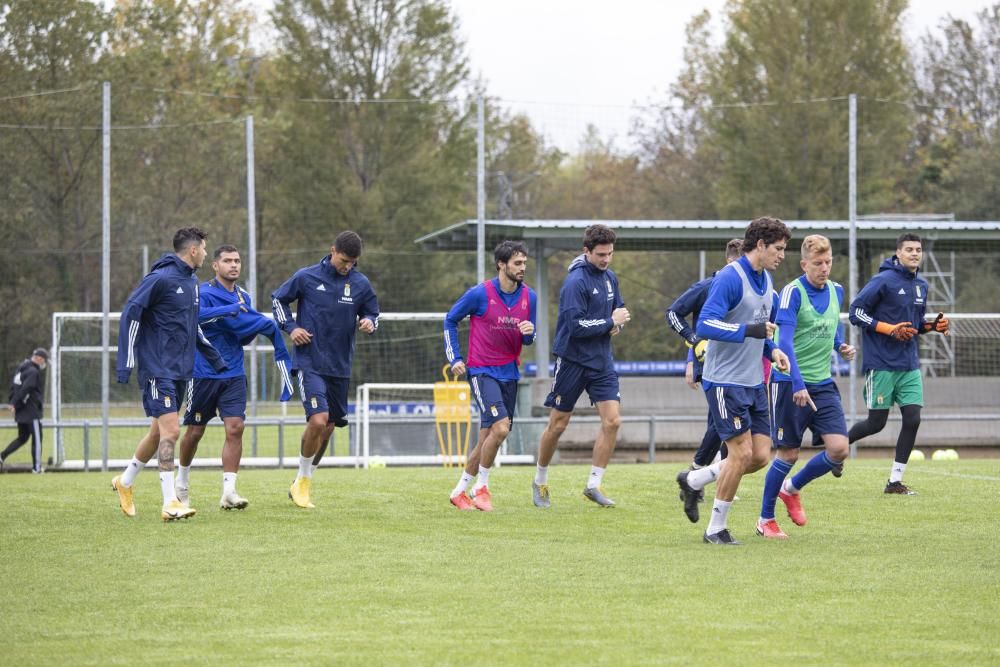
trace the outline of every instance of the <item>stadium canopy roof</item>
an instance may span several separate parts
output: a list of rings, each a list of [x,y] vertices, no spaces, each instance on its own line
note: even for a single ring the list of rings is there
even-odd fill
[[[488,252],[503,240],[516,239],[525,241],[532,256],[544,258],[559,250],[580,251],[584,232],[588,226],[598,223],[606,224],[617,232],[615,250],[662,251],[718,251],[729,239],[743,236],[749,220],[491,220],[485,220],[485,246]],[[970,250],[1000,252],[1000,221],[955,221],[951,215],[931,214],[859,216],[856,228],[860,255],[866,255],[875,244],[883,247],[894,242],[902,232],[915,232],[923,238],[925,248],[940,252]],[[538,368],[538,377],[548,377],[549,347],[548,303],[552,297],[544,262],[535,262],[533,286],[538,297],[537,329],[534,353]],[[477,220],[466,220],[415,239],[422,249],[429,251],[475,251],[477,246]],[[811,234],[822,234],[831,239],[835,251],[846,255],[850,223],[845,220],[784,221],[793,232],[792,250],[798,250],[795,241]]]
[[[603,222],[617,232],[616,250],[716,250],[729,239],[743,235],[749,220],[485,220],[486,246],[489,250],[504,239],[521,239],[527,242],[540,241],[545,250],[576,250],[581,247],[583,231],[592,224]],[[984,243],[992,249],[1000,248],[1000,221],[956,221],[941,215],[882,215],[858,218],[857,233],[859,241],[893,241],[903,232],[912,231],[933,242],[935,251],[968,249],[970,241]],[[426,250],[476,250],[477,220],[466,220],[423,236],[414,241]],[[824,234],[839,246],[849,238],[849,222],[845,220],[785,220],[796,239],[811,234]]]

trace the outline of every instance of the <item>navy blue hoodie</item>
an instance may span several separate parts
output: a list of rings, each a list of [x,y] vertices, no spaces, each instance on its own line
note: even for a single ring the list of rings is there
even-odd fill
[[[303,328],[314,336],[309,344],[295,347],[295,368],[333,377],[350,378],[358,320],[368,318],[378,327],[379,308],[374,290],[366,276],[353,268],[343,277],[330,264],[330,257],[326,256],[320,263],[302,268],[272,293],[272,308],[275,321],[282,330],[289,334],[297,327]],[[297,311],[294,319],[288,305],[297,300]]]
[[[611,316],[614,309],[624,306],[615,272],[609,269],[602,271],[587,261],[584,255],[580,255],[568,266],[568,275],[560,291],[558,320],[552,350],[556,356],[594,370],[602,371],[613,368],[610,333],[614,326]]]
[[[133,368],[138,368],[140,383],[153,378],[186,382],[193,374],[196,347],[218,372],[227,369],[224,361],[199,328],[199,286],[195,270],[174,253],[166,253],[158,260],[129,297],[122,311],[119,330],[117,361],[117,378],[119,383],[127,383]],[[231,310],[238,313],[238,306]]]
[[[920,369],[918,342],[916,337],[904,342],[875,331],[879,321],[894,324],[909,322],[920,332],[925,317],[928,283],[916,273],[910,271],[899,263],[894,254],[883,262],[878,273],[864,287],[850,305],[849,314],[851,323],[861,328],[863,336],[863,373],[872,370],[905,371]]]

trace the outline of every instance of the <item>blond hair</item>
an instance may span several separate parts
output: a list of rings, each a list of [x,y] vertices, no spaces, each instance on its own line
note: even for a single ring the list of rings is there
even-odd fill
[[[801,253],[804,258],[816,254],[826,253],[831,251],[831,244],[828,238],[822,235],[814,234],[804,238],[801,248]]]

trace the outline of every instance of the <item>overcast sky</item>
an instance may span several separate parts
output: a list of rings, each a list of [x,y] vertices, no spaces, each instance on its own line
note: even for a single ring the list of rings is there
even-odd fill
[[[487,83],[488,94],[502,99],[506,108],[527,113],[550,140],[564,150],[574,150],[588,122],[596,125],[604,137],[616,136],[619,145],[625,144],[629,119],[636,114],[631,105],[666,101],[668,88],[683,67],[684,29],[690,18],[708,8],[718,29],[724,0],[450,0],[460,22],[474,76],[481,76]],[[911,41],[936,26],[945,13],[971,21],[975,12],[991,4],[986,0],[910,0],[906,30]],[[272,7],[272,0],[250,0],[260,7]]]

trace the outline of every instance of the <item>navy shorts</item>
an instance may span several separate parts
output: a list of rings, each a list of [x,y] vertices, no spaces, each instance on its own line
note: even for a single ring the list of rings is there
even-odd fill
[[[472,392],[479,408],[481,420],[481,428],[488,428],[494,423],[503,419],[508,419],[512,424],[518,391],[517,380],[501,381],[484,374],[470,376],[469,380]]]
[[[545,407],[553,408],[563,412],[571,412],[583,391],[586,390],[592,405],[599,402],[611,400],[620,401],[619,379],[617,373],[612,369],[597,371],[556,356],[555,370],[551,390],[544,403]]]
[[[838,386],[834,382],[818,385],[807,385],[810,396],[816,406],[816,412],[808,405],[799,408],[792,400],[793,391],[791,382],[771,382],[770,393],[772,416],[772,441],[776,447],[797,448],[801,446],[805,430],[809,429],[815,434],[838,434],[846,436],[848,432]]]
[[[217,415],[222,419],[236,417],[244,421],[247,401],[247,380],[245,375],[222,379],[196,378],[190,381],[188,390],[190,395],[184,415],[183,425],[204,425]]]
[[[166,414],[180,412],[180,403],[184,400],[187,383],[182,380],[178,381],[167,379],[158,379],[152,378],[145,381],[143,387],[142,402],[146,416],[156,418]]]
[[[305,411],[307,419],[316,414],[325,412],[329,414],[328,421],[338,427],[348,426],[347,420],[348,408],[347,401],[350,379],[318,374],[311,371],[299,370],[298,374],[300,395]]]
[[[756,388],[714,385],[705,389],[706,397],[710,407],[709,413],[715,430],[724,442],[749,430],[751,434],[770,435],[770,428],[767,389],[763,386]]]

